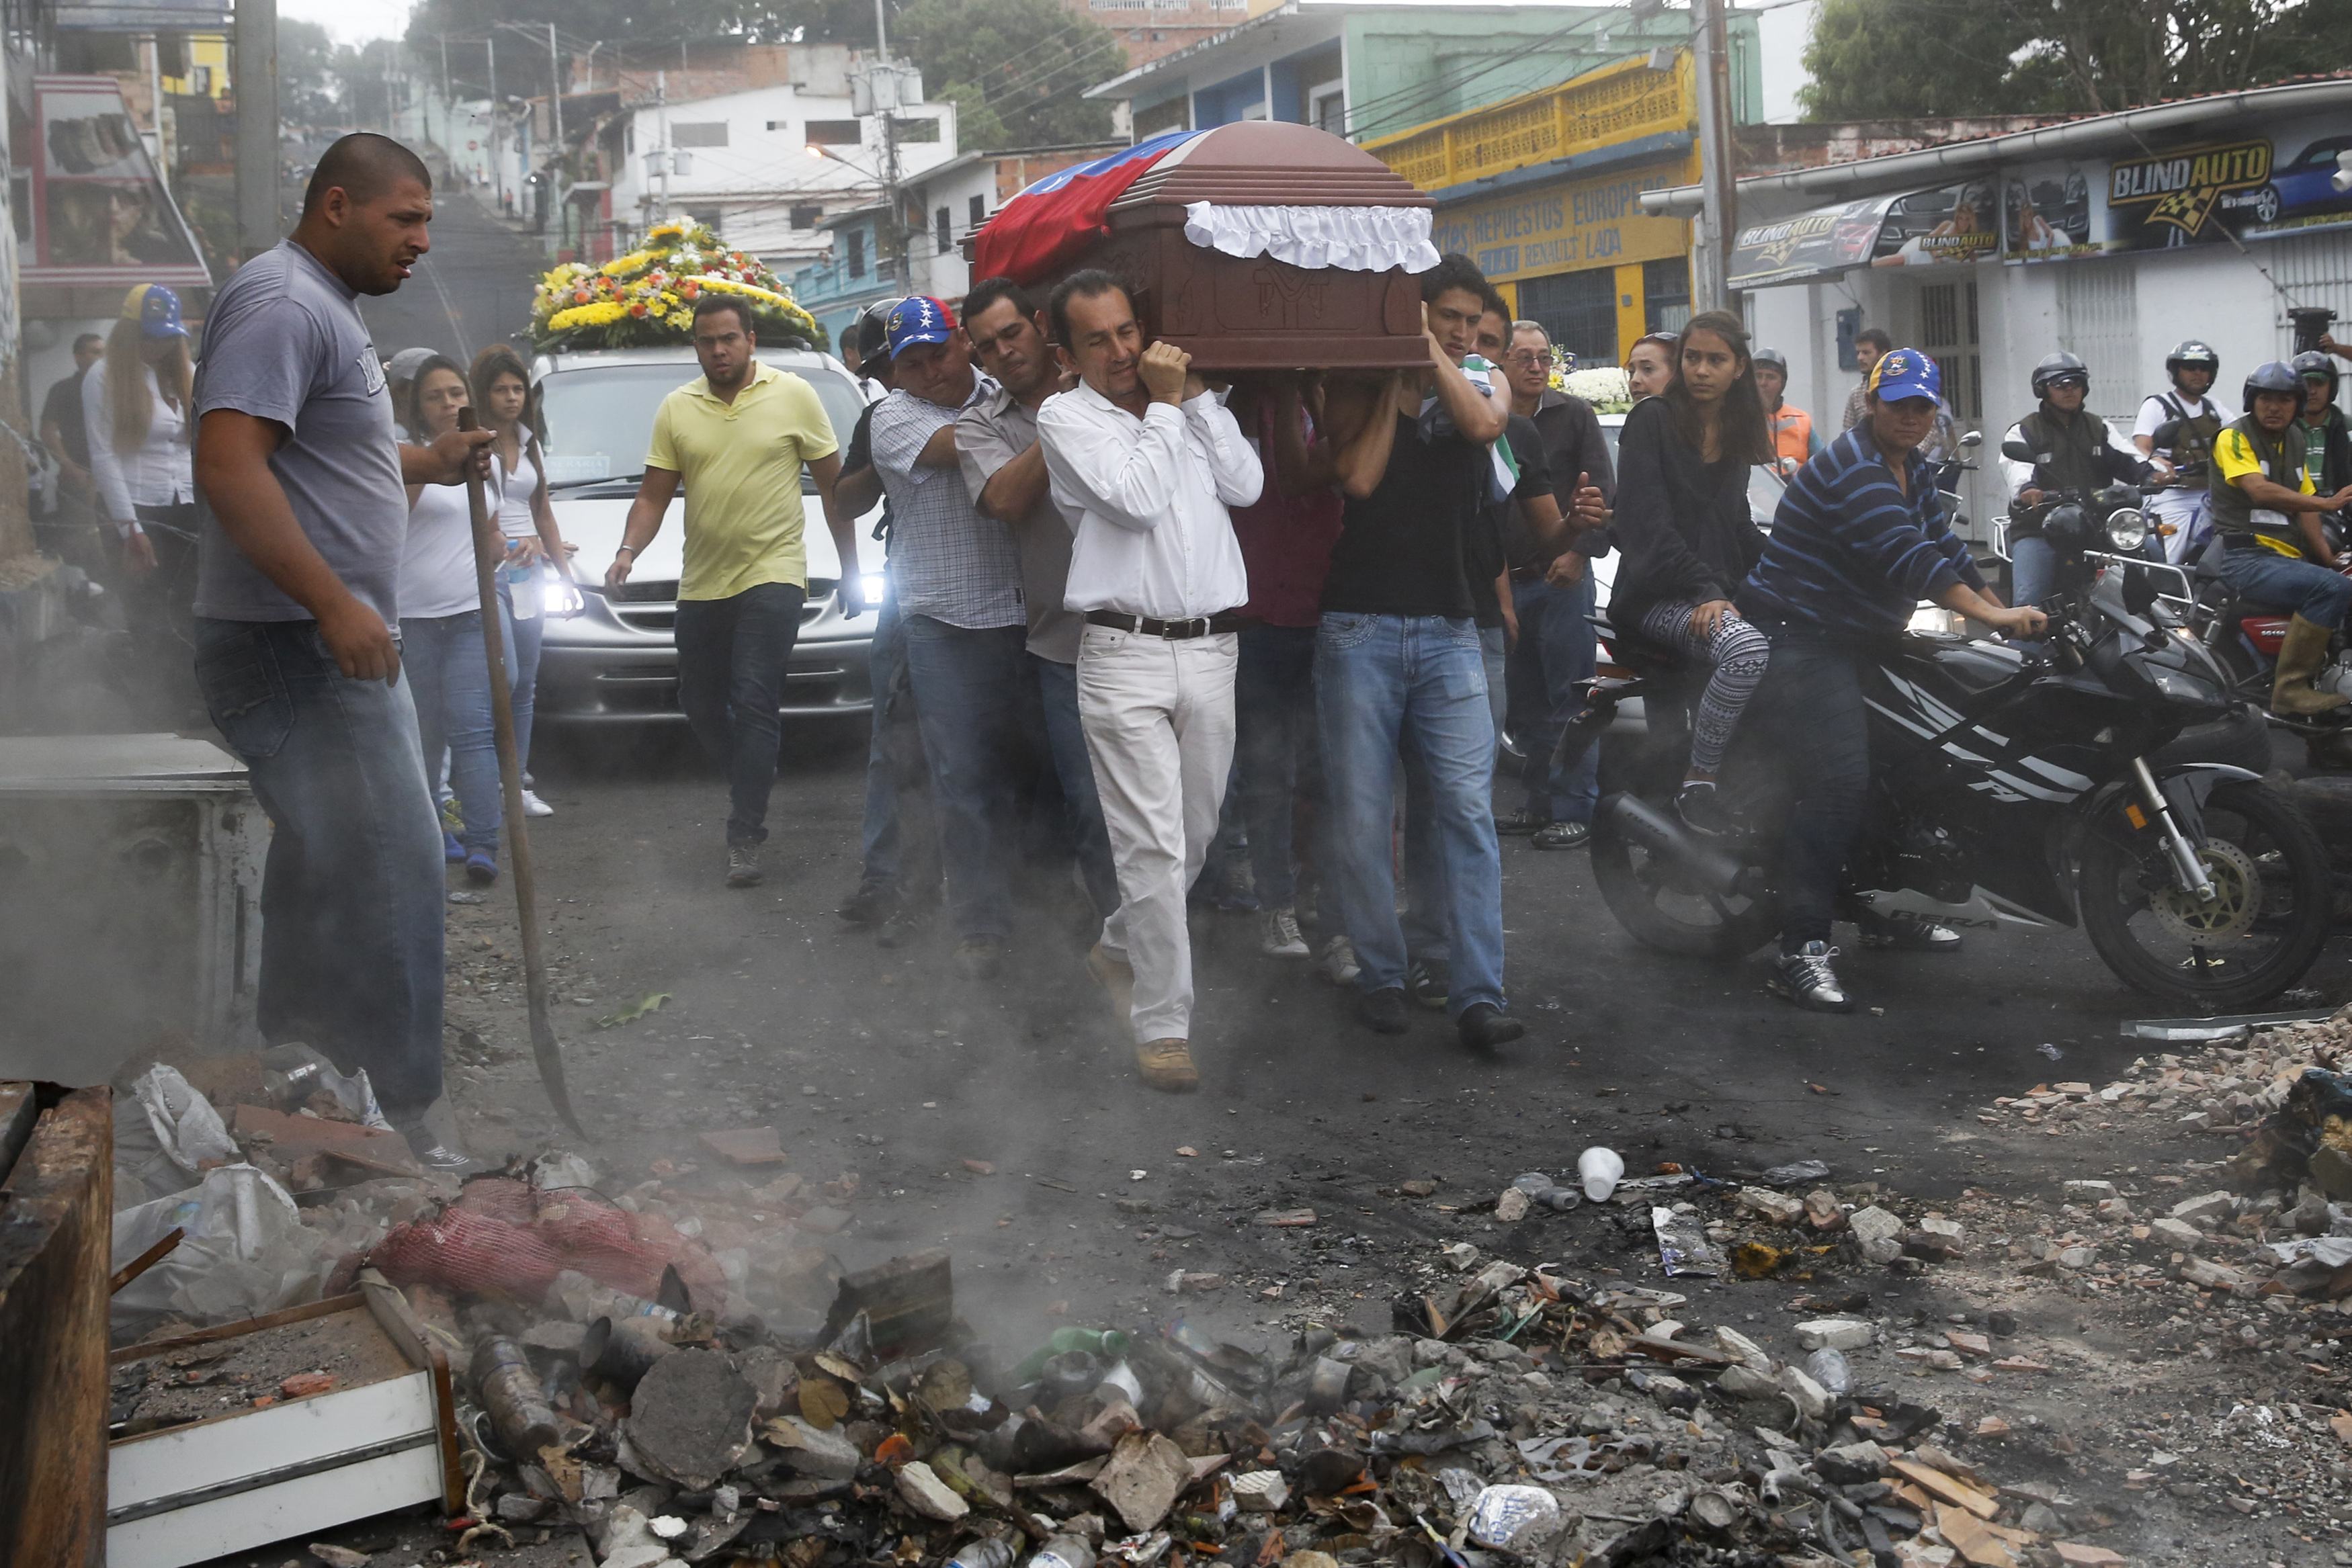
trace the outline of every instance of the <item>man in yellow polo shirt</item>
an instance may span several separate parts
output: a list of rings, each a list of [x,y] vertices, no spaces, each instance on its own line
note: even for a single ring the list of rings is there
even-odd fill
[[[727,884],[748,887],[761,881],[760,847],[779,753],[781,697],[808,589],[800,476],[804,465],[814,482],[841,561],[839,591],[845,614],[863,612],[853,520],[837,503],[838,443],[816,392],[801,378],[758,363],[750,313],[739,301],[713,291],[703,296],[694,312],[694,342],[703,378],[667,394],[656,415],[644,476],[605,582],[614,589],[625,584],[638,553],[653,539],[682,480],[686,488],[684,560],[675,625],[680,705],[699,741],[730,772]]]

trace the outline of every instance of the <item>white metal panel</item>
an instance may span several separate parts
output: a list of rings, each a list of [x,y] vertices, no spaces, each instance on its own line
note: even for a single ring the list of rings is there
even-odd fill
[[[127,1438],[110,1446],[108,1486],[110,1512],[361,1449],[404,1436],[436,1431],[429,1373],[420,1372],[247,1412]],[[436,1453],[431,1495],[440,1495]]]
[[[2137,298],[2137,267],[2128,261],[2079,261],[2055,264],[2061,337],[2059,344],[2083,360],[2090,371],[2089,407],[2104,413],[2121,408],[2136,409],[2139,386],[2138,352],[2141,328]]]
[[[431,1441],[415,1448],[109,1528],[107,1561],[110,1568],[178,1568],[278,1541],[302,1538],[338,1524],[442,1498],[438,1448]]]
[[[2289,305],[2328,308],[2337,312],[2338,335],[2348,335],[2340,324],[2352,321],[2352,229],[2277,240],[2253,247],[2287,298],[2275,300],[2273,356],[2284,360],[2293,353],[2293,326],[2285,313]]]

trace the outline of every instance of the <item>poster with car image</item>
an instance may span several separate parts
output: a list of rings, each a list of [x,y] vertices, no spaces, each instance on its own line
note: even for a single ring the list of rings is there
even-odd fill
[[[30,171],[30,235],[20,235],[21,277],[26,284],[99,285],[156,282],[182,288],[209,287],[211,278],[192,235],[127,111],[118,81],[108,76],[36,76],[30,133],[16,141],[17,162]]]

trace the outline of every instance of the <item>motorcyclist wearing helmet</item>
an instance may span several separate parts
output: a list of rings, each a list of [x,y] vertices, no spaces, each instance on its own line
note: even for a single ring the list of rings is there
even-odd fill
[[[2310,716],[2346,705],[2344,695],[2318,691],[2311,683],[2326,658],[2329,642],[2352,607],[2352,580],[2345,577],[2321,528],[2321,515],[2352,502],[2352,486],[2320,496],[2305,464],[2307,447],[2296,420],[2306,395],[2302,379],[2289,364],[2271,361],[2256,368],[2243,382],[2245,414],[2225,426],[2214,441],[2210,478],[2210,517],[2222,551],[2218,564],[2221,574],[2241,600],[2291,612],[2293,620],[2276,661],[2271,710],[2284,716]]]
[[[2207,467],[2212,441],[2228,417],[2208,394],[2218,374],[2219,355],[2204,342],[2191,339],[2176,345],[2165,360],[2172,392],[2148,394],[2140,407],[2134,429],[2134,443],[2144,456],[2168,463],[2171,470],[2167,486],[2148,506],[2166,559],[2177,564],[2198,558],[2210,534],[2207,522]],[[2156,434],[2168,423],[2177,427],[2169,444],[2159,449]]]
[[[2041,533],[2048,491],[2063,489],[2090,493],[2113,483],[2137,483],[2152,473],[2151,465],[2136,452],[2120,445],[2104,419],[2084,408],[2089,378],[2084,361],[2062,350],[2045,357],[2033,370],[2031,385],[2040,403],[2036,411],[2012,427],[2003,441],[2021,440],[2037,457],[2030,464],[2004,458],[2004,472],[2011,488],[2009,542],[2013,601],[2020,605],[2041,605],[2054,588],[2058,557]]]
[[[1874,367],[1864,418],[1800,470],[1780,505],[1772,531],[1737,596],[1737,608],[1771,642],[1770,665],[1751,713],[1787,758],[1795,800],[1780,873],[1784,922],[1769,988],[1803,1009],[1846,1013],[1853,1005],[1832,969],[1831,923],[1839,916],[1843,869],[1864,823],[1870,777],[1869,731],[1861,671],[1897,640],[1923,597],[2015,637],[2038,637],[2047,622],[2039,609],[2007,609],[1985,584],[1964,543],[1951,531],[1943,499],[1917,450],[1939,408],[1940,372],[1932,361],[1914,349],[1890,350]],[[1864,942],[1932,950],[1956,948],[1958,936],[1931,922],[1863,914]]]
[[[1785,479],[1819,452],[1822,446],[1809,413],[1784,401],[1789,371],[1787,359],[1778,348],[1757,348],[1751,359],[1757,387],[1764,404],[1774,453],[1772,466]]]
[[[2348,432],[2346,417],[2336,402],[2340,380],[2332,357],[2323,352],[2309,351],[2296,355],[2289,363],[2304,382],[2305,402],[2299,419],[2306,438],[2305,465],[2317,492],[2328,495],[2352,483],[2352,432]]]

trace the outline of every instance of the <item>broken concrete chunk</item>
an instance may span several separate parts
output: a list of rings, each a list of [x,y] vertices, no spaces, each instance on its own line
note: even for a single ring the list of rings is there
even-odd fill
[[[1815,1457],[1815,1468],[1825,1479],[1837,1485],[1854,1485],[1874,1480],[1888,1469],[1890,1455],[1876,1442],[1864,1440],[1823,1449]]]
[[[2216,1190],[2181,1200],[2173,1205],[2168,1212],[2171,1218],[2192,1223],[2200,1218],[2217,1222],[2227,1218],[2233,1212],[2235,1202],[2233,1195],[2225,1190]]]
[[[329,1568],[365,1568],[370,1560],[369,1554],[335,1544],[313,1542],[307,1547],[308,1553]]]
[[[1715,1331],[1715,1337],[1719,1346],[1753,1370],[1769,1375],[1772,1369],[1772,1359],[1760,1346],[1746,1336],[1727,1327],[1718,1326]]]
[[[679,1349],[657,1360],[635,1387],[624,1429],[642,1473],[695,1490],[709,1490],[731,1469],[748,1443],[757,1393],[724,1354],[714,1350]]]
[[[1981,1359],[1989,1359],[1991,1354],[1990,1338],[1982,1334],[1956,1330],[1946,1331],[1944,1337],[1947,1343],[1952,1349],[1965,1355]]]
[[[739,1166],[777,1166],[786,1162],[777,1129],[772,1126],[704,1131],[698,1134],[698,1140],[709,1152]]]
[[[1141,1532],[1155,1529],[1192,1479],[1192,1465],[1181,1448],[1161,1434],[1129,1432],[1119,1439],[1103,1470],[1091,1484],[1091,1490],[1111,1506],[1131,1531]]]
[[[2107,1180],[2067,1180],[2062,1184],[2062,1190],[2066,1198],[2073,1201],[2094,1203],[2118,1196],[2115,1182]]]
[[[1531,1199],[1527,1192],[1514,1186],[1504,1190],[1496,1202],[1495,1218],[1498,1223],[1516,1223],[1525,1218],[1531,1206]]]
[[[2154,1238],[2181,1249],[2193,1251],[2202,1246],[2206,1239],[2203,1232],[2185,1221],[2168,1217],[2155,1219],[2148,1228]]]
[[[2179,1278],[2200,1289],[2235,1291],[2251,1283],[2240,1270],[2191,1256],[2184,1260],[2179,1270]]]
[[[1827,1416],[1832,1400],[1828,1391],[1803,1370],[1792,1365],[1781,1367],[1779,1375],[1780,1385],[1789,1396],[1805,1420],[1820,1420]]]
[[[1808,1222],[1816,1231],[1829,1232],[1844,1228],[1848,1223],[1845,1214],[1833,1195],[1825,1189],[1819,1189],[1808,1194],[1802,1202]]]
[[[1872,1343],[1874,1338],[1874,1328],[1867,1322],[1847,1318],[1814,1319],[1796,1324],[1796,1333],[1800,1344],[1808,1351],[1832,1349],[1843,1351],[1860,1349]]]
[[[1278,1470],[1263,1470],[1244,1473],[1234,1477],[1230,1484],[1235,1507],[1244,1512],[1272,1513],[1280,1511],[1289,1499],[1288,1484]]]
[[[2126,1558],[2106,1547],[2060,1541],[2052,1543],[2063,1568],[2126,1568]]]
[[[1717,1379],[1718,1389],[1734,1398],[1751,1401],[1772,1400],[1786,1397],[1781,1385],[1772,1375],[1742,1364],[1725,1368]]]
[[[1890,1263],[1901,1256],[1906,1228],[1899,1217],[1874,1204],[1850,1216],[1849,1223],[1865,1260],[1880,1264]]]
[[[1760,1186],[1743,1186],[1736,1193],[1735,1203],[1738,1208],[1756,1214],[1773,1224],[1790,1226],[1797,1224],[1804,1216],[1805,1206],[1802,1200]]]
[[[926,1462],[915,1461],[900,1467],[894,1479],[900,1499],[919,1516],[943,1522],[951,1522],[966,1516],[971,1511],[971,1505],[943,1482]]]

